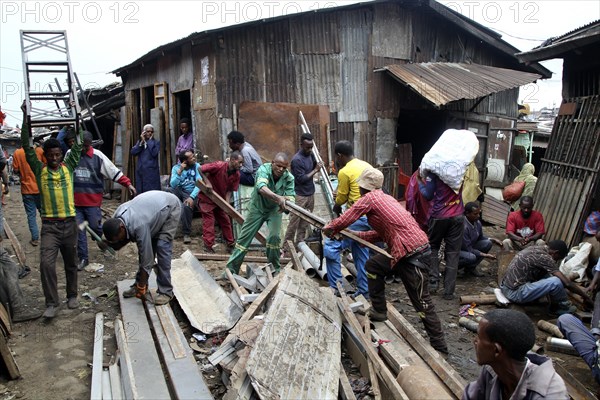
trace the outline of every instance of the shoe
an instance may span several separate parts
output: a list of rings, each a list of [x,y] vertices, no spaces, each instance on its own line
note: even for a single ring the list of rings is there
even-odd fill
[[[560,316],[564,314],[572,314],[576,312],[577,311],[577,307],[573,305],[567,300],[565,300],[555,305],[551,305],[548,313],[552,316],[556,317]]]
[[[18,278],[21,279],[27,276],[31,272],[31,268],[27,266],[23,266],[22,268],[21,266],[18,272]]]
[[[386,321],[388,319],[387,314],[387,312],[379,312],[373,309],[371,309],[368,314],[371,321],[380,322]]]
[[[467,274],[476,277],[481,277],[485,276],[485,274],[481,272],[476,268],[472,268],[474,269],[469,269],[464,272]]]
[[[130,298],[134,297],[141,298],[139,299],[145,298],[148,286],[147,285],[143,287],[138,286],[137,283],[133,285],[129,289],[123,292],[123,297],[126,298]]]
[[[448,355],[449,353],[448,349],[446,345],[432,345],[433,348],[440,353],[444,355]]]
[[[190,244],[192,241],[190,236],[188,235],[184,235],[183,243],[186,244]]]
[[[153,301],[155,305],[163,305],[167,304],[171,301],[172,297],[165,294],[160,293],[156,293],[158,294],[154,297],[153,296]]]
[[[85,267],[89,265],[89,261],[86,259],[81,259],[79,262],[77,267],[78,271],[81,271],[85,269]]]
[[[203,251],[206,253],[211,254],[215,254],[215,251],[212,246],[203,245]]]
[[[79,301],[77,297],[72,297],[67,300],[67,307],[70,309],[77,309],[79,306]]]
[[[437,292],[439,289],[439,282],[437,281],[429,281],[429,292],[432,293],[437,293]]]
[[[55,317],[58,311],[58,307],[51,305],[50,307],[49,305],[42,315],[42,317],[49,319],[51,319]]]
[[[235,248],[235,243],[231,243],[226,245],[226,251],[228,254],[232,254]]]
[[[38,246],[40,242],[39,240],[34,240],[32,239],[29,243],[33,246]]]
[[[443,297],[444,300],[454,300],[455,298],[454,294],[444,294]]]
[[[23,322],[40,318],[42,316],[42,312],[40,310],[27,308],[22,306],[20,309],[14,311],[12,318],[12,322],[15,323]]]

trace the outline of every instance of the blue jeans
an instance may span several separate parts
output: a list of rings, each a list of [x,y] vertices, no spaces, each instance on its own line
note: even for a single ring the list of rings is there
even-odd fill
[[[369,248],[363,247],[353,240],[345,238],[340,241],[326,238],[323,252],[326,260],[327,276],[329,283],[332,288],[337,289],[336,283],[342,279],[340,259],[343,250],[350,248],[352,253],[357,274],[357,293],[363,295],[367,298],[369,297],[368,284],[365,268],[365,264],[369,256]],[[373,229],[368,224],[366,216],[363,216],[348,227],[349,230],[358,231],[368,231]]]
[[[197,206],[190,207],[183,203],[190,197],[190,193],[185,192],[181,187],[176,187],[174,188],[168,188],[167,191],[177,196],[182,204],[181,215],[180,220],[182,227],[182,232],[185,237],[191,235],[193,214],[194,208]],[[193,204],[196,204],[195,200]]]
[[[41,210],[40,194],[22,194],[22,199],[24,207],[27,217],[29,230],[31,234],[32,240],[39,240],[39,231],[36,218],[36,210]]]
[[[598,350],[595,338],[579,319],[571,314],[564,314],[559,317],[557,324],[559,329],[565,337],[573,346],[591,369],[593,376],[598,383],[600,383],[600,374]]]
[[[474,253],[462,250],[461,250],[459,254],[459,268],[463,267],[467,269],[475,269],[483,259],[483,257],[474,255]],[[488,253],[492,247],[492,243],[490,239],[486,239],[475,242],[472,247],[482,253]]]
[[[515,289],[510,289],[503,285],[501,287],[502,293],[511,301],[515,303],[528,303],[536,300],[546,295],[550,295],[551,301],[554,304],[568,300],[567,299],[567,295],[561,280],[557,277],[553,276],[534,282],[529,282]]]
[[[100,236],[102,235],[102,223],[101,225],[102,216],[100,207],[76,207],[76,221],[78,225],[86,221],[88,221],[89,226],[94,232]],[[79,260],[89,260],[88,252],[87,233],[84,229],[84,231],[78,230],[77,252]]]

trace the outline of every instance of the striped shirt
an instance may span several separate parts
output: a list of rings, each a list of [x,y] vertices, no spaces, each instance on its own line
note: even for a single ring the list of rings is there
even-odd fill
[[[396,264],[401,258],[428,244],[428,238],[408,211],[402,207],[398,201],[381,190],[374,190],[364,195],[339,217],[330,222],[326,227],[337,233],[350,225],[360,217],[366,214],[369,224],[374,230],[363,232],[355,232],[359,237],[370,242],[385,241],[393,258],[392,265]]]
[[[83,131],[80,131],[79,141],[76,140],[71,150],[66,156],[63,161],[56,170],[50,169],[38,159],[34,149],[29,147],[29,125],[24,121],[21,136],[22,145],[26,155],[26,159],[36,177],[41,199],[41,217],[44,219],[63,219],[75,217],[74,188],[74,171],[79,162],[82,148],[83,138]]]
[[[507,271],[502,281],[502,285],[512,290],[516,290],[521,286],[527,283],[536,282],[559,271],[559,266],[549,253],[546,246],[533,246],[523,250],[516,255],[508,266]]]

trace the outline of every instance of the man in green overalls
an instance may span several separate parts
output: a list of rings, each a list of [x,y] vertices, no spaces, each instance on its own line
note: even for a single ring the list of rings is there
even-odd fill
[[[233,252],[228,261],[227,268],[233,273],[237,274],[252,241],[265,221],[269,230],[266,247],[266,256],[277,272],[280,270],[280,234],[282,217],[281,213],[285,210],[285,201],[294,201],[295,197],[294,182],[294,176],[288,171],[289,165],[289,157],[284,153],[278,153],[272,162],[261,165],[257,171],[255,188],[248,206],[248,214],[243,224]]]

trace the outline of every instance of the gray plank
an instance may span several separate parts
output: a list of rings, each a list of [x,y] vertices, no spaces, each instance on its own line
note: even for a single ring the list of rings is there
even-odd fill
[[[339,386],[341,346],[341,319],[333,293],[329,289],[321,288],[303,273],[286,269],[265,319],[264,326],[258,337],[248,360],[246,368],[254,388],[262,399],[290,398],[299,399],[337,399]]]
[[[214,399],[211,394],[197,365],[192,351],[188,345],[185,336],[180,328],[169,304],[156,306],[150,302],[146,302],[146,307],[157,338],[159,351],[161,352],[163,361],[167,371],[174,394],[179,399]],[[150,288],[155,290],[156,286],[155,280],[150,280]]]
[[[118,290],[125,337],[130,365],[134,377],[135,387],[137,394],[136,399],[171,399],[165,379],[142,302],[136,298],[124,299],[121,294],[135,282],[131,280],[118,282]]]
[[[178,259],[173,259],[171,273],[175,296],[193,327],[208,335],[226,331],[232,328],[243,314],[243,309],[234,303],[227,294],[206,270],[193,254],[188,250]]]

